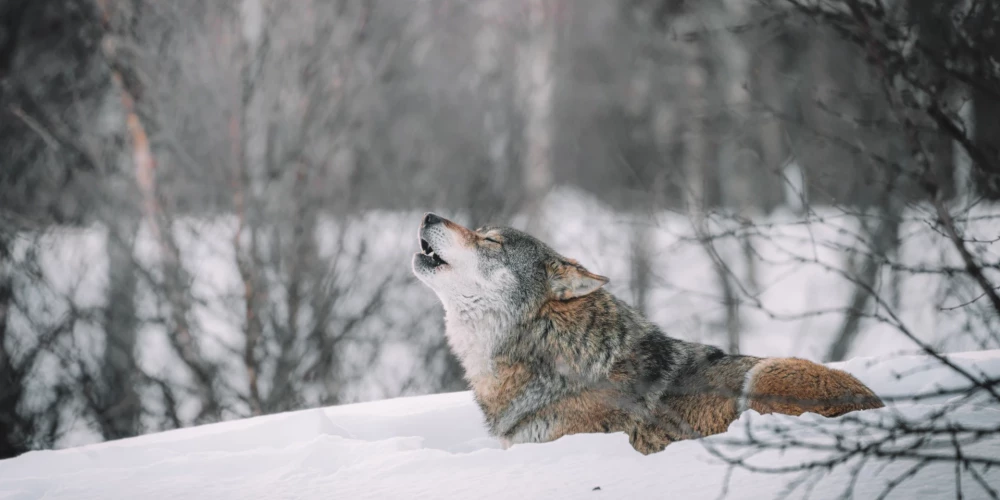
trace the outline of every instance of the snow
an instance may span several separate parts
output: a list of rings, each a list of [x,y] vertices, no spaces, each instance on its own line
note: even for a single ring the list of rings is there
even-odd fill
[[[932,357],[911,355],[858,358],[831,365],[851,372],[882,396],[897,399],[886,407],[830,420],[811,414],[795,417],[746,413],[723,434],[704,439],[674,443],[661,453],[644,456],[632,450],[624,434],[579,434],[548,443],[516,445],[505,451],[485,433],[481,414],[468,392],[413,397],[306,410],[201,426],[68,449],[32,452],[0,463],[0,499],[15,500],[39,499],[282,498],[517,498],[521,500],[557,498],[719,498],[728,484],[727,498],[774,498],[786,492],[789,498],[839,498],[852,483],[854,498],[876,498],[891,480],[913,467],[914,460],[850,459],[829,469],[772,473],[730,469],[718,454],[733,456],[755,449],[744,444],[748,434],[773,447],[792,441],[810,443],[810,448],[765,449],[748,459],[753,467],[794,467],[839,456],[835,443],[847,449],[885,437],[884,425],[991,427],[1000,422],[1000,404],[984,397],[968,398],[946,395],[901,402],[898,398],[968,386],[964,379]],[[887,498],[954,498],[956,468],[951,461],[932,463],[893,489]],[[947,359],[975,377],[1000,377],[1000,350],[950,354]],[[987,492],[974,480],[975,473],[994,488],[1000,485],[1000,469],[974,466],[960,471],[965,498],[987,498]],[[962,448],[967,457],[1000,457],[1000,437],[994,434]],[[948,455],[949,449],[928,441],[914,449],[919,453]],[[883,451],[901,450],[915,443],[902,437],[883,445]],[[929,420],[927,414],[949,407],[945,418]]]

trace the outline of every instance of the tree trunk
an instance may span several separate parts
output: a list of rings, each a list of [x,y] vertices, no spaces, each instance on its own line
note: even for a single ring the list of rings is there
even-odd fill
[[[784,200],[793,211],[800,212],[805,208],[800,195],[804,195],[804,182],[801,187],[793,185],[802,175],[789,181],[787,174],[799,175],[801,171],[796,163],[790,172],[787,168],[794,163],[789,161],[790,151],[786,130],[782,118],[773,115],[769,110],[779,113],[788,113],[791,108],[789,94],[782,76],[785,71],[783,62],[790,50],[768,33],[751,38],[751,43],[761,48],[757,54],[748,54],[750,61],[746,79],[753,89],[755,105],[766,110],[755,114],[758,144],[761,155],[757,173],[753,177],[757,188],[755,195],[765,213]],[[776,187],[773,182],[780,183]]]
[[[8,262],[11,258],[11,254],[13,239],[7,228],[0,225],[0,357],[5,353],[4,341],[7,330],[6,329],[13,299],[12,281],[9,273],[4,268],[10,264]],[[3,368],[4,358],[0,358],[0,372]],[[0,408],[7,408],[4,406],[0,406]]]
[[[768,181],[773,178],[761,169],[759,157],[750,145],[738,140],[726,140],[720,146],[719,163],[721,172],[717,177],[723,205],[736,211],[738,223],[752,225],[756,215],[763,209],[769,198]],[[726,135],[737,136],[747,128],[747,120],[750,110],[750,97],[748,93],[747,81],[751,78],[746,40],[728,30],[720,30],[719,42],[713,46],[718,51],[715,58],[723,62],[720,85],[725,105],[725,120],[731,133],[726,134],[726,128],[721,132]],[[711,26],[735,26],[747,17],[747,4],[740,0],[723,0],[709,18]],[[749,232],[741,232],[739,236],[744,268],[743,283],[746,288],[756,289],[756,260]],[[730,333],[731,343],[733,339],[739,333]],[[732,288],[726,279],[725,289]],[[726,322],[738,324],[737,320]]]
[[[897,246],[900,217],[894,202],[888,202],[880,208],[876,227],[871,230],[871,245],[864,257],[863,263],[855,278],[855,288],[848,306],[845,319],[838,334],[825,357],[826,361],[834,362],[844,360],[849,352],[860,331],[860,324],[871,297],[869,290],[875,289],[877,280],[882,269],[882,263],[887,260],[887,254]]]
[[[974,196],[976,188],[973,172],[973,168],[971,159],[963,147],[955,141],[951,149],[953,157],[954,172],[952,181],[955,186],[955,196],[959,206],[966,206]],[[975,100],[969,100],[958,111],[959,118],[966,128],[968,137],[976,137],[976,124],[974,118]]]
[[[990,158],[1000,158],[1000,120],[996,120],[1000,113],[1000,100],[992,93],[981,91],[975,91],[973,99],[975,131],[973,136],[976,147],[987,153]],[[974,161],[973,176],[973,184],[977,189],[977,194],[991,200],[1000,200],[1000,171],[994,169],[995,166],[1000,166],[1000,161],[995,161],[991,164],[981,164]]]
[[[731,277],[723,267],[721,262],[717,262],[715,267],[723,293],[723,299],[726,312],[726,326],[727,352],[732,355],[740,354],[740,331],[741,327],[739,309],[739,300],[734,287],[731,281]]]
[[[322,268],[317,251],[315,237],[317,229],[317,212],[310,182],[310,167],[300,162],[296,167],[294,187],[299,196],[293,196],[293,209],[290,235],[278,229],[275,234],[287,234],[288,248],[282,248],[273,254],[287,256],[286,307],[287,314],[285,325],[275,332],[278,347],[276,368],[270,385],[271,389],[264,403],[264,413],[293,410],[297,399],[293,377],[297,362],[294,350],[297,341],[309,329],[300,323],[299,318],[307,297],[326,293],[317,286],[318,279],[309,271]]]
[[[633,224],[630,253],[630,262],[631,278],[629,283],[633,300],[633,306],[643,313],[648,313],[648,297],[652,284],[652,258],[650,244],[649,228],[638,220]]]
[[[483,134],[488,163],[481,173],[476,174],[480,190],[467,201],[471,225],[477,227],[492,222],[499,215],[504,215],[510,208],[507,194],[510,190],[513,139],[512,135],[513,127],[511,113],[514,102],[511,80],[509,76],[512,44],[504,24],[500,21],[503,17],[507,0],[480,0],[479,5],[478,33],[476,37],[476,60],[480,93],[485,110],[483,116]]]
[[[9,273],[3,271],[2,267],[10,257],[10,246],[12,239],[8,236],[6,228],[0,227],[0,460],[17,456],[29,450],[25,441],[27,435],[23,420],[18,413],[23,394],[23,370],[16,366],[7,343],[7,324],[13,300],[13,285]]]
[[[238,227],[233,239],[234,250],[238,271],[243,287],[243,368],[246,374],[247,398],[251,415],[261,415],[263,411],[263,401],[260,390],[260,366],[257,350],[263,339],[263,325],[261,320],[259,299],[262,295],[263,280],[259,279],[262,265],[259,256],[259,238],[263,235],[264,224],[261,216],[264,195],[265,161],[258,157],[250,157],[249,146],[253,140],[260,138],[250,135],[260,130],[251,130],[252,114],[251,106],[254,101],[256,86],[254,71],[263,61],[258,60],[257,50],[264,30],[261,0],[242,0],[239,21],[243,37],[236,53],[239,72],[239,92],[235,97],[233,115],[230,121],[231,132],[230,143],[235,187],[233,191],[234,205],[238,220]],[[247,240],[245,246],[242,238],[245,234]]]
[[[708,75],[707,62],[704,43],[697,41],[684,44],[682,50],[684,74],[684,101],[686,105],[682,136],[684,151],[682,168],[684,183],[684,195],[686,210],[700,222],[707,207],[706,198],[706,171],[709,154],[707,122],[708,106],[708,97],[707,93]],[[678,29],[684,31],[692,31],[698,27],[696,13],[687,13],[677,21]]]
[[[554,62],[556,43],[554,16],[558,0],[525,0],[527,4],[527,35],[519,50],[518,67],[517,71],[524,119],[524,136],[523,143],[526,150],[524,155],[522,177],[526,199],[523,208],[527,221],[526,230],[537,235],[541,229],[541,204],[544,197],[551,188],[554,180],[552,171],[553,117]]]
[[[137,320],[134,299],[136,295],[137,271],[133,253],[134,242],[138,227],[138,221],[126,215],[120,215],[110,222],[107,243],[108,269],[108,299],[104,319],[105,343],[100,376],[100,391],[97,397],[99,415],[97,419],[105,439],[118,439],[138,435],[140,428],[141,404],[137,389],[136,340]]]
[[[687,212],[697,236],[713,262],[726,309],[726,331],[729,354],[739,354],[739,330],[738,301],[728,270],[715,249],[712,237],[708,232],[706,213],[708,207],[706,185],[709,175],[706,170],[712,162],[708,139],[708,63],[706,43],[695,42],[684,45],[684,56],[686,101],[688,105],[686,127],[683,136],[685,151],[683,169],[685,184],[685,203]],[[684,30],[695,30],[699,25],[693,22],[697,17],[696,13],[689,13],[679,21]]]
[[[220,414],[214,388],[215,373],[213,368],[203,359],[188,322],[189,303],[187,293],[188,280],[183,268],[169,219],[161,211],[156,183],[156,162],[152,151],[146,126],[139,113],[135,89],[129,86],[137,80],[124,78],[121,69],[134,70],[116,49],[117,44],[105,43],[101,45],[105,56],[112,68],[111,77],[114,88],[118,91],[125,117],[136,187],[140,196],[143,215],[160,250],[163,269],[165,296],[170,305],[171,317],[169,339],[178,354],[195,376],[202,401],[201,419],[218,420]],[[131,24],[119,18],[134,15],[124,3],[111,5],[109,0],[99,0],[98,5],[102,14],[102,22],[105,33],[128,37],[135,35],[122,25]]]

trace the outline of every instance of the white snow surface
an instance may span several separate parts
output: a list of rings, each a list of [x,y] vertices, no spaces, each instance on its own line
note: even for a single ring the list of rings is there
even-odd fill
[[[0,463],[0,499],[212,499],[497,498],[532,499],[669,498],[686,499],[725,498],[839,498],[853,485],[853,498],[876,498],[894,478],[904,474],[917,462],[913,459],[851,458],[835,466],[803,473],[795,467],[840,456],[857,445],[874,443],[887,435],[875,425],[893,426],[897,423],[938,428],[949,425],[987,428],[1000,423],[1000,404],[982,394],[972,398],[951,395],[892,402],[884,409],[853,413],[833,420],[810,414],[797,417],[745,413],[723,435],[671,444],[664,452],[646,456],[633,451],[623,433],[574,435],[550,443],[517,445],[505,450],[485,432],[481,414],[469,391],[312,409],[201,426],[61,450],[32,452]],[[858,358],[832,365],[854,374],[885,398],[934,393],[968,386],[968,381],[938,360],[923,355]],[[948,460],[930,464],[892,490],[888,498],[927,499],[956,497],[956,466]],[[754,472],[728,466],[717,455],[737,456],[757,449],[744,444],[751,432],[759,442],[777,445],[793,440],[810,443],[810,449],[764,450],[748,459],[752,466],[794,469],[785,473]],[[1000,350],[948,354],[949,361],[980,380],[1000,377]],[[976,466],[959,471],[964,498],[989,498],[988,488],[1000,488],[1000,468]],[[962,445],[964,456],[1000,459],[1000,436],[994,435]],[[948,437],[913,448],[921,455],[946,456],[953,453]],[[878,449],[888,454],[914,445],[915,439],[903,437],[883,443]],[[931,419],[928,414],[947,408],[946,417]]]

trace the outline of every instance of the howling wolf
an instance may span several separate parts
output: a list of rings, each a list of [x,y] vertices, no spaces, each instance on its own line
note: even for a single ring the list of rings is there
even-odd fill
[[[446,312],[446,336],[450,347],[460,360],[492,435],[506,447],[516,443],[551,441],[568,434],[625,432],[635,450],[645,454],[657,452],[673,441],[721,433],[746,409],[794,415],[810,412],[832,417],[853,411],[883,407],[883,403],[868,387],[847,373],[802,359],[728,355],[714,347],[671,338],[632,308],[601,287],[609,280],[593,273],[529,235],[509,227],[484,227],[474,231],[428,212],[419,227],[420,252],[412,258],[413,273],[437,294]]]

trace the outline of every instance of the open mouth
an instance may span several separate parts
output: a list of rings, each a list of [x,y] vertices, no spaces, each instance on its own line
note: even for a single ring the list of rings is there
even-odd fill
[[[421,238],[420,241],[420,245],[423,255],[430,258],[430,263],[432,267],[436,267],[448,264],[441,257],[437,255],[433,248],[425,239]]]

